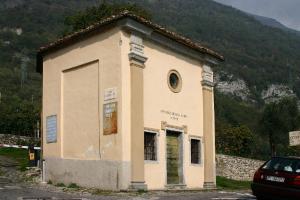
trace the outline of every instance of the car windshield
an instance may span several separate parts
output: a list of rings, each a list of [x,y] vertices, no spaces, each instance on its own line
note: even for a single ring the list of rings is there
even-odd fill
[[[289,158],[282,158],[277,157],[273,158],[265,164],[262,168],[263,169],[279,171],[283,171],[287,172],[298,173],[300,174],[300,161],[299,159]]]

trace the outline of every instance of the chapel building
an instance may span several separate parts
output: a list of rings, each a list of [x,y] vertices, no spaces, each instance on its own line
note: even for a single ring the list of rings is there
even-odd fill
[[[213,188],[216,184],[215,153],[214,85],[212,68],[224,59],[220,54],[188,39],[136,15],[125,12],[104,20],[85,29],[65,37],[40,49],[37,56],[37,70],[43,77],[42,117],[43,137],[42,146],[44,165],[45,180],[65,184],[75,183],[80,186],[112,190],[144,189],[153,190],[173,188],[180,189],[190,189]]]

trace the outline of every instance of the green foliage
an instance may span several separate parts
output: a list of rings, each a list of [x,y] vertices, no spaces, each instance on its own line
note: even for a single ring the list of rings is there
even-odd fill
[[[76,189],[80,187],[75,183],[70,183],[68,186],[68,188],[72,188]]]
[[[262,114],[260,110],[257,106],[247,103],[240,101],[240,100],[227,95],[222,94],[215,90],[215,104],[216,126],[216,149],[218,153],[221,153],[254,158],[259,159],[267,159],[269,156],[269,143],[267,142],[266,137],[260,134],[259,125],[259,120]],[[242,147],[243,151],[239,152],[237,147],[241,145],[244,140],[245,147],[246,148]],[[241,136],[237,135],[240,131],[245,131],[245,136],[242,132]],[[234,138],[236,137],[240,138],[237,140]],[[258,148],[253,148],[254,145]],[[232,141],[229,139],[232,138]],[[232,143],[234,144],[232,147]]]
[[[20,100],[19,98],[15,97],[8,102],[4,101],[0,103],[0,132],[3,133],[9,134],[24,135],[33,136],[34,131],[37,127],[36,128],[36,124],[39,119],[39,108],[36,107],[33,103],[25,101]]]
[[[281,155],[299,155],[299,148],[295,147],[289,147],[288,131],[298,130],[300,127],[300,114],[299,112],[296,98],[285,98],[279,101],[268,104],[264,107],[263,112],[257,111],[257,108],[248,104],[242,103],[230,97],[220,94],[216,92],[215,98],[216,108],[216,147],[218,152],[232,155],[250,157],[260,159],[265,159],[274,154]]]
[[[66,187],[64,183],[58,183],[54,186],[59,187]]]
[[[287,155],[290,153],[287,148],[289,144],[288,137],[288,132],[293,131],[300,127],[300,114],[298,109],[297,100],[294,98],[285,98],[279,101],[271,103],[266,105],[262,116],[261,123],[261,132],[267,135],[269,140],[272,155]]]
[[[286,147],[285,145],[285,149],[283,150],[285,150],[284,154],[292,156],[298,156],[299,158],[300,146],[290,146]]]
[[[144,194],[148,192],[147,190],[143,189],[138,189],[137,193],[141,195],[142,194]]]
[[[144,9],[140,7],[135,4],[128,4],[130,3],[122,4],[110,4],[105,2],[97,6],[88,8],[84,11],[79,12],[74,15],[66,17],[65,21],[65,25],[69,27],[70,27],[70,29],[65,31],[65,34],[76,31],[86,28],[91,25],[102,20],[102,19],[121,13],[121,12],[126,10],[131,12],[137,15],[141,16],[145,18],[150,18],[150,14]]]
[[[216,124],[217,128],[223,124],[230,124],[234,126],[245,125],[246,125],[254,132],[256,132],[257,128],[258,121],[261,114],[259,107],[253,104],[248,103],[244,102],[241,100],[228,95],[225,95],[215,90],[215,106]]]
[[[244,156],[248,156],[252,154],[253,150],[255,136],[250,130],[247,126],[243,125],[241,126],[233,127],[229,126],[223,129],[222,132],[218,133],[216,139],[217,149],[222,153],[230,155]]]
[[[224,177],[217,176],[216,181],[217,186],[219,189],[236,190],[249,190],[251,187],[251,181],[240,181],[228,179]]]
[[[29,160],[28,159],[28,151],[25,149],[7,148],[0,148],[0,154],[1,156],[5,156],[12,159],[16,160],[19,164],[19,169],[22,171],[26,170],[26,168],[28,165]]]
[[[293,89],[297,95],[298,98],[300,98],[300,80],[297,80],[294,85],[294,88]]]

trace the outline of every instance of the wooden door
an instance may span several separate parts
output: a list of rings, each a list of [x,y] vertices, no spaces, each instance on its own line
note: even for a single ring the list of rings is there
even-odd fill
[[[178,184],[180,183],[179,170],[180,159],[179,154],[179,134],[175,132],[168,132],[167,135],[167,184]]]

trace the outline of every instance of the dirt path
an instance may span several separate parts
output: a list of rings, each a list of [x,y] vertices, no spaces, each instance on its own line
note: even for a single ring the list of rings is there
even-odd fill
[[[0,187],[14,186],[23,183],[22,178],[22,173],[18,170],[19,164],[15,160],[8,158],[4,156],[0,156]]]

